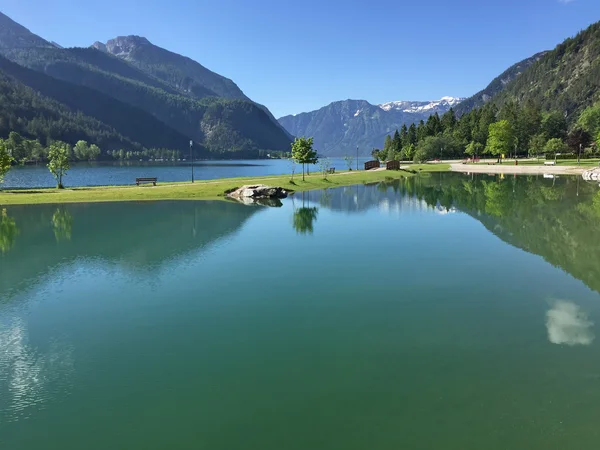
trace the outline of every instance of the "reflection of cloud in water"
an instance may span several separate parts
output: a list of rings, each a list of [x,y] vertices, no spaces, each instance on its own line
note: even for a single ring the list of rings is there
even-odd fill
[[[593,322],[588,319],[588,315],[579,308],[579,306],[571,302],[559,300],[554,303],[552,308],[547,313],[546,325],[550,342],[556,344],[563,344],[572,346],[579,345],[590,345],[596,337],[591,329]]]
[[[0,421],[13,421],[28,417],[33,412],[32,408],[41,406],[55,396],[64,395],[69,389],[69,382],[73,369],[72,348],[61,341],[52,340],[48,345],[47,351],[43,352],[36,348],[31,347],[28,342],[28,333],[25,325],[22,320],[15,320],[11,323],[0,325]]]

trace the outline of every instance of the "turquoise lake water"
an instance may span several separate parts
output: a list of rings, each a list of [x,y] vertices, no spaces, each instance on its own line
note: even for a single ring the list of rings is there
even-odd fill
[[[0,218],[0,448],[14,450],[53,449],[400,449],[597,449],[600,443],[600,353],[597,324],[600,320],[600,189],[575,178],[469,176],[450,173],[294,195],[277,207],[244,206],[228,202],[165,202],[8,206]]]

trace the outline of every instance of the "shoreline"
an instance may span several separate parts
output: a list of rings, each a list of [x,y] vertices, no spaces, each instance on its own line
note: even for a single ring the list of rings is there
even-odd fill
[[[226,200],[225,191],[251,184],[263,184],[281,187],[289,191],[298,192],[348,186],[383,181],[387,178],[396,179],[411,177],[417,175],[406,171],[347,171],[329,175],[325,180],[320,173],[306,176],[306,181],[302,181],[302,174],[295,173],[293,184],[290,175],[233,178],[197,181],[196,183],[186,182],[159,183],[155,186],[149,185],[138,186],[134,185],[67,188],[59,190],[55,188],[29,189],[0,191],[0,207],[14,205],[80,203],[130,201],[189,200]],[[425,164],[412,166],[411,169],[417,169],[424,173],[449,171],[449,164]]]

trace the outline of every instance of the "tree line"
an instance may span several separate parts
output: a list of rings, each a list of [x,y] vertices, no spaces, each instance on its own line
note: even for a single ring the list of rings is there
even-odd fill
[[[544,154],[553,156],[557,153],[569,153],[586,157],[593,155],[597,150],[596,142],[600,142],[600,103],[590,106],[583,111],[577,121],[569,125],[564,114],[558,111],[543,112],[537,103],[528,100],[522,104],[514,101],[507,101],[500,108],[492,102],[458,117],[452,108],[440,117],[437,113],[430,116],[426,122],[422,120],[417,124],[404,125],[391,136],[387,135],[382,149],[373,149],[372,156],[380,160],[413,160],[417,162],[423,162],[431,159],[476,157],[487,155],[498,157],[518,157]]]

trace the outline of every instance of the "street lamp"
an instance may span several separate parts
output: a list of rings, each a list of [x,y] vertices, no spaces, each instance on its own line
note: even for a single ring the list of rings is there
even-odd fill
[[[359,147],[357,145],[356,161],[356,169],[358,172],[359,168],[358,155],[359,151]]]
[[[193,141],[191,140],[189,141],[190,149],[190,156],[192,163],[191,162],[192,174],[192,183],[194,183],[194,165],[193,146]]]
[[[578,161],[578,165],[580,165],[580,159],[582,147],[582,143],[580,143],[579,146]]]

